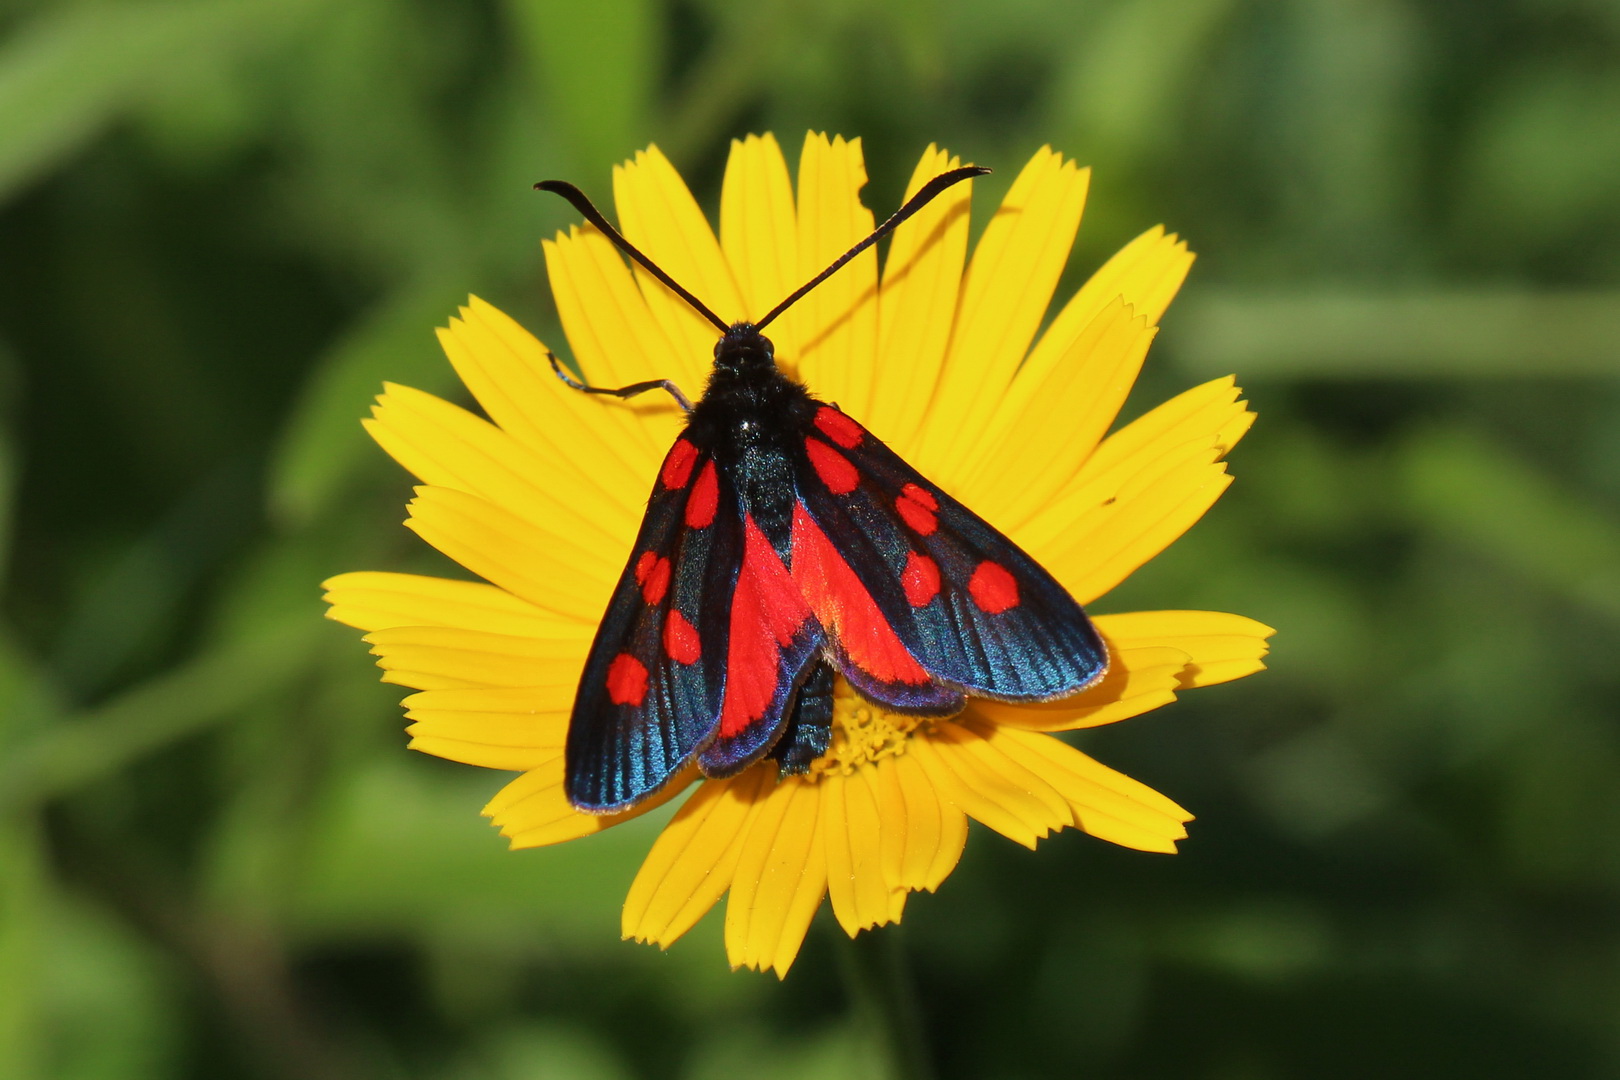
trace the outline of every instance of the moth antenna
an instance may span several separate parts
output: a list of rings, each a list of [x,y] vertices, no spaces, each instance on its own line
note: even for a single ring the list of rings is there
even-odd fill
[[[824,270],[785,299],[755,324],[756,330],[761,330],[793,304],[859,254],[876,243],[946,190],[959,182],[992,172],[988,167],[964,166],[941,174],[932,179],[898,210],[881,224],[868,236],[841,256]]]
[[[685,288],[680,285],[625,238],[597,209],[579,188],[565,181],[547,180],[535,184],[534,189],[558,195],[565,199],[616,246],[692,307],[697,312],[711,322],[724,334],[730,326]]]

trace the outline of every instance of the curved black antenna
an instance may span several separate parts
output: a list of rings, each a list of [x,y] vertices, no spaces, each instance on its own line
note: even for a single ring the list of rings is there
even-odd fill
[[[976,166],[963,166],[939,175],[930,181],[898,210],[880,225],[867,237],[836,260],[822,272],[791,294],[755,324],[755,330],[761,330],[793,304],[863,251],[891,232],[940,194],[957,183],[993,171],[988,168]]]
[[[594,206],[580,189],[566,181],[548,180],[534,184],[535,189],[561,196],[571,204],[594,226],[621,250],[723,332],[729,330],[729,325],[649,259],[616,230]]]

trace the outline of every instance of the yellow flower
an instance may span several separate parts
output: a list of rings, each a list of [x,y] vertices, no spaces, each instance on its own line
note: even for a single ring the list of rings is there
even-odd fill
[[[1067,825],[1130,848],[1172,853],[1191,814],[1048,734],[1119,721],[1170,702],[1177,692],[1259,671],[1269,629],[1243,616],[1165,610],[1095,617],[1112,662],[1102,681],[1068,700],[1023,706],[975,699],[956,717],[929,720],[887,712],[838,683],[832,748],[805,775],[781,778],[768,760],[724,781],[684,775],[648,803],[605,817],[576,811],[563,796],[563,749],[571,702],[597,622],[624,564],[661,459],[680,429],[682,415],[662,393],[621,401],[584,396],[553,377],[543,345],[503,313],[474,297],[439,338],[488,420],[423,392],[388,384],[366,428],[419,481],[407,526],[488,584],[391,573],[350,573],[326,581],[330,617],[364,630],[387,680],[419,691],[405,699],[412,748],[474,765],[521,772],[484,810],[518,849],[583,837],[638,815],[701,781],[663,831],[633,884],[623,912],[624,936],[669,946],[728,892],[724,939],[731,964],[786,973],[824,896],[847,933],[898,920],[909,891],[936,888],[957,864],[971,817],[1026,846]],[[969,182],[950,190],[895,233],[883,264],[868,250],[771,326],[779,364],[866,425],[912,465],[1014,539],[1087,606],[1191,527],[1231,481],[1221,460],[1253,421],[1230,377],[1203,384],[1108,435],[1192,254],[1157,227],[1120,250],[1036,337],[1079,225],[1089,174],[1045,148],[1022,170],[967,261]],[[771,135],[733,142],[722,193],[718,240],[676,171],[654,147],[613,172],[621,231],[724,319],[757,318],[872,229],[860,144],[813,134],[804,141],[796,193]],[[702,390],[717,331],[650,276],[631,270],[597,230],[575,228],[543,246],[557,306],[573,353],[590,382],[607,387],[669,376],[692,396]],[[915,169],[908,194],[959,161],[931,146]]]

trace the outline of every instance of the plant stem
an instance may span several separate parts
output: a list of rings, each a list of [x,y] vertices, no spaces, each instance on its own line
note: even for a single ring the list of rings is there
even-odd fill
[[[892,1080],[934,1080],[935,1074],[924,1035],[914,981],[898,927],[864,931],[851,940],[836,928],[831,931],[841,942],[839,964],[849,991],[852,1007],[858,1012],[884,1054]]]

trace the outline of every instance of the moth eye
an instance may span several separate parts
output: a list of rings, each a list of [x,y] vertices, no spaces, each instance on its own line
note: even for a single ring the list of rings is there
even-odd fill
[[[987,560],[978,565],[968,584],[968,590],[975,604],[989,614],[998,614],[1017,606],[1020,600],[1017,582],[1013,575],[998,563]]]

